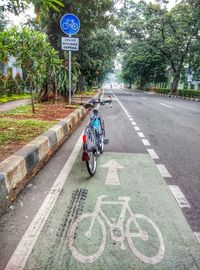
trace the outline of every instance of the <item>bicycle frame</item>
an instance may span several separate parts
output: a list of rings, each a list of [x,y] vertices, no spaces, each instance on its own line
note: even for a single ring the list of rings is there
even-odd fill
[[[125,249],[126,248],[123,242],[125,238],[125,231],[123,230],[123,226],[127,210],[130,216],[134,216],[128,204],[129,200],[130,202],[130,197],[118,197],[119,200],[123,200],[118,202],[103,201],[102,199],[107,197],[106,195],[102,195],[98,197],[97,200],[94,211],[94,215],[92,219],[88,233],[89,236],[92,232],[92,231],[96,217],[98,216],[102,216],[102,217],[108,225],[110,229],[112,239],[115,241],[121,242],[121,249]],[[115,220],[110,221],[105,214],[101,208],[101,205],[121,205],[122,207],[121,212],[119,218],[117,222],[115,222]],[[115,236],[114,234],[114,230],[119,228],[121,236]],[[140,230],[135,236],[141,237],[140,232]],[[138,224],[134,224],[138,227],[140,226]]]

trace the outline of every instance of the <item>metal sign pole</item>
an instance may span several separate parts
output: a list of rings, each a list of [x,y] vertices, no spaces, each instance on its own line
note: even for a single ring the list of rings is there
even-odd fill
[[[69,73],[69,105],[71,105],[72,93],[72,51],[74,50],[78,50],[79,42],[79,40],[75,38],[72,42],[71,40],[71,36],[76,34],[79,32],[80,28],[80,21],[76,15],[69,13],[63,16],[60,21],[60,26],[62,31],[69,36],[68,40],[67,40],[64,38],[62,38],[62,50],[69,50],[69,65],[68,69]],[[67,48],[66,46],[68,45],[69,47]]]
[[[71,69],[72,63],[71,59],[72,61],[72,53],[70,49],[69,51],[69,105],[71,105],[71,98],[72,84],[72,80],[71,71],[72,67]],[[71,35],[68,36],[71,38]]]

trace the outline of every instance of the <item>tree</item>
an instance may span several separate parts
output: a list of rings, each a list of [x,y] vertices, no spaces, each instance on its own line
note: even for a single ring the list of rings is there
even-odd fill
[[[48,16],[41,16],[41,22],[44,27],[49,38],[50,42],[55,49],[59,52],[60,57],[64,58],[65,57],[61,49],[60,40],[62,35],[63,35],[60,29],[60,19],[62,15],[68,12],[76,14],[79,18],[81,22],[81,28],[77,36],[79,37],[80,41],[80,48],[79,52],[75,54],[75,58],[76,58],[80,67],[81,73],[79,77],[79,87],[81,91],[83,88],[83,76],[86,79],[88,84],[91,84],[91,80],[96,80],[97,74],[98,72],[98,78],[101,80],[105,72],[108,68],[108,62],[111,63],[111,56],[113,57],[113,53],[109,54],[107,53],[108,60],[105,59],[104,55],[97,52],[97,47],[99,51],[101,47],[97,45],[97,38],[99,43],[101,41],[96,37],[100,35],[100,32],[103,32],[102,37],[107,44],[101,42],[101,46],[107,47],[109,48],[111,42],[107,39],[104,30],[109,28],[111,22],[113,17],[111,13],[113,8],[113,4],[112,0],[102,0],[98,1],[90,0],[86,2],[82,0],[76,0],[72,2],[67,0],[63,1],[65,8],[61,10],[60,14],[51,9]],[[111,44],[114,45],[114,42]],[[109,36],[113,39],[113,37]]]
[[[162,54],[157,51],[150,46],[145,42],[137,42],[132,43],[130,47],[126,53],[124,57],[123,62],[122,74],[125,81],[131,85],[133,82],[137,84],[140,89],[145,89],[145,86],[150,83],[166,82],[166,62]]]
[[[128,17],[127,22],[130,26],[127,31],[130,38],[145,41],[153,48],[163,55],[171,67],[173,74],[172,92],[176,93],[181,73],[184,67],[184,63],[188,61],[189,53],[193,51],[197,40],[199,38],[200,24],[198,17],[198,14],[193,6],[187,3],[181,3],[176,5],[171,11],[154,4],[147,4],[142,1],[138,4],[130,4],[129,16]]]

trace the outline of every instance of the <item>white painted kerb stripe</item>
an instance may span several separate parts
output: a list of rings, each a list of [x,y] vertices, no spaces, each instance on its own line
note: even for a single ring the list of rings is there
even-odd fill
[[[169,185],[169,187],[178,204],[180,207],[181,208],[190,208],[190,204],[189,203],[180,189],[179,186],[175,185]]]
[[[24,269],[26,262],[30,255],[40,233],[50,213],[53,208],[58,197],[66,180],[79,153],[82,145],[82,134],[70,155],[67,162],[63,168],[51,189],[44,201],[41,207],[28,228],[24,235],[13,254],[8,263],[5,270],[20,270]]]
[[[152,158],[153,159],[159,159],[159,158],[156,152],[152,149],[147,149],[147,150],[149,154]]]
[[[171,178],[171,175],[170,174],[164,165],[160,164],[158,164],[156,165],[162,176],[167,178]]]

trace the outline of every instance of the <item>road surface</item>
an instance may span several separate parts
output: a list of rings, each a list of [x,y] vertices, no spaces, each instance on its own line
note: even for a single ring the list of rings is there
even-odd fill
[[[199,162],[200,144],[199,140],[200,130],[200,108],[199,103],[172,99],[124,90],[112,89],[114,100],[112,109],[107,106],[102,108],[106,126],[106,137],[110,139],[110,144],[105,146],[105,152],[98,160],[97,174],[93,177],[89,177],[85,164],[81,160],[81,134],[88,120],[86,119],[77,130],[48,163],[31,181],[0,221],[1,230],[0,235],[0,269],[132,269],[200,269],[200,241],[199,237],[200,227],[200,190],[199,186],[200,174]],[[111,92],[107,89],[105,94]]]

